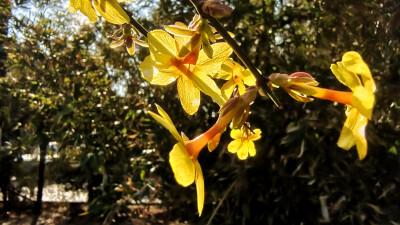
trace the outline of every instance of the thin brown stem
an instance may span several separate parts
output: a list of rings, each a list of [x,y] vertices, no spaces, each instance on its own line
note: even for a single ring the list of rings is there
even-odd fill
[[[130,22],[140,33],[146,37],[147,37],[148,31],[136,20],[131,16],[130,17]]]
[[[126,12],[130,19],[130,23],[144,36],[147,38],[147,34],[149,33],[146,28],[145,28],[133,17],[132,12],[128,11],[123,7],[121,6],[122,9]]]

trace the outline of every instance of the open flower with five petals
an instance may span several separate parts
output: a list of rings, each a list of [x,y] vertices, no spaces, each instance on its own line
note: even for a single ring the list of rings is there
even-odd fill
[[[149,82],[156,85],[167,85],[177,80],[178,93],[183,109],[190,115],[194,114],[198,109],[200,105],[200,91],[211,97],[217,103],[221,106],[227,101],[222,96],[220,90],[214,81],[209,75],[219,71],[223,62],[228,58],[232,51],[229,45],[225,43],[216,43],[211,46],[213,50],[213,57],[210,59],[203,50],[197,51],[192,51],[183,57],[179,56],[180,49],[184,44],[183,38],[174,38],[166,32],[161,30],[155,30],[148,33],[148,42],[150,50],[150,56],[147,56],[140,66],[143,77]]]
[[[233,139],[228,146],[228,151],[232,153],[237,153],[239,159],[243,160],[247,158],[249,156],[247,155],[254,156],[255,156],[256,152],[256,147],[255,149],[254,141],[255,141],[261,138],[261,130],[259,129],[255,129],[254,131],[250,130],[247,126],[242,126],[242,128],[238,129],[233,129],[230,134]]]
[[[254,76],[248,69],[244,69],[240,64],[236,62],[231,59],[227,59],[222,66],[222,70],[218,73],[214,75],[214,78],[223,79],[228,81],[221,87],[222,94],[225,98],[229,98],[232,94],[235,88],[237,87],[239,95],[243,95],[247,89],[245,85],[250,86],[256,85],[256,80]]]

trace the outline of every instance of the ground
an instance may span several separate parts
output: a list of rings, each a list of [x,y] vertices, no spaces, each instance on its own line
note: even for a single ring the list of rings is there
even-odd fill
[[[77,225],[81,224],[90,225],[103,225],[102,221],[93,221],[92,218],[89,222],[87,217],[79,215],[79,212],[83,212],[86,204],[78,203],[64,203],[60,202],[54,203],[45,202],[43,205],[43,212],[39,217],[35,216],[31,213],[32,210],[28,208],[23,210],[12,211],[0,217],[0,224],[5,225],[47,225],[51,224],[64,225]],[[166,213],[165,211],[157,206],[150,206],[146,207],[140,206],[140,215],[135,218],[130,217],[111,224],[124,225],[128,225],[132,224],[139,225],[145,225],[149,224],[153,225],[162,224],[166,224],[164,220]],[[180,224],[175,222],[167,222],[167,224],[175,225]]]

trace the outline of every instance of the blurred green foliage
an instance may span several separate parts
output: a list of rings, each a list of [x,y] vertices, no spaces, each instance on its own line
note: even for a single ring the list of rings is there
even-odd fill
[[[100,21],[96,24],[73,25],[77,17],[64,11],[54,10],[56,7],[66,9],[62,2],[42,3],[30,2],[38,8],[37,18],[12,14],[7,45],[8,58],[7,63],[8,75],[0,80],[1,160],[19,168],[22,154],[34,152],[43,137],[57,144],[57,150],[46,152],[52,156],[58,155],[48,165],[46,179],[70,185],[74,188],[85,188],[90,192],[88,216],[100,217],[107,222],[123,217],[139,215],[130,206],[148,194],[150,199],[161,198],[161,207],[166,211],[162,219],[197,224],[278,224],[317,224],[327,222],[334,224],[387,224],[400,222],[400,193],[400,159],[398,154],[400,146],[400,91],[400,43],[399,26],[400,4],[394,0],[377,1],[311,0],[229,0],[229,4],[235,9],[230,17],[221,20],[227,29],[235,34],[235,39],[265,76],[275,72],[288,73],[303,71],[312,74],[322,87],[346,90],[329,71],[330,64],[339,60],[343,53],[352,50],[358,51],[370,67],[378,87],[373,118],[367,128],[369,151],[366,160],[358,161],[356,150],[345,151],[338,148],[336,142],[345,119],[344,106],[320,100],[305,104],[294,101],[281,90],[275,90],[285,108],[279,110],[267,99],[259,97],[251,108],[252,112],[249,118],[252,126],[262,129],[263,139],[257,142],[257,155],[243,162],[225,149],[230,140],[228,131],[222,135],[220,146],[211,154],[205,150],[198,157],[203,169],[206,188],[205,209],[201,218],[196,215],[195,186],[185,189],[176,183],[168,163],[168,154],[174,143],[173,138],[146,115],[145,110],[152,110],[153,103],[158,103],[170,114],[178,129],[193,138],[215,123],[218,107],[204,96],[203,106],[195,116],[187,116],[181,108],[174,85],[163,87],[150,86],[141,77],[138,66],[148,53],[148,49],[142,49],[132,58],[121,48],[110,50],[108,37],[117,27]],[[124,4],[149,30],[179,21],[189,23],[195,11],[188,1],[175,0],[143,1]],[[21,182],[28,180],[23,172],[15,178]],[[149,194],[144,190],[151,190],[156,194]],[[12,177],[11,171],[4,171]],[[38,123],[42,126],[39,134]]]

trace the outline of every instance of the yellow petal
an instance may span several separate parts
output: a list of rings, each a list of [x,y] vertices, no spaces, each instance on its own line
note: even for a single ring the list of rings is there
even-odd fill
[[[159,123],[172,134],[177,141],[182,141],[182,139],[175,127],[173,123],[158,115],[152,112],[149,112],[149,115]]]
[[[347,150],[348,150],[355,145],[355,138],[352,132],[347,126],[343,126],[343,127],[341,131],[340,136],[337,142],[337,145],[341,148]]]
[[[172,133],[176,140],[180,141],[182,139],[179,135],[178,131],[177,131],[175,126],[168,114],[157,104],[155,104],[158,112],[161,117],[165,119],[168,124],[172,127],[174,128],[172,129],[167,129]]]
[[[230,59],[228,58],[221,66],[221,70],[218,71],[213,73],[211,76],[214,78],[219,79],[229,80],[232,79],[232,71]]]
[[[164,26],[165,30],[172,34],[179,36],[190,36],[190,37],[196,34],[196,31],[193,31],[187,28],[188,27],[183,27],[179,24],[177,25],[168,25]]]
[[[193,161],[195,168],[195,173],[196,173],[195,178],[197,197],[197,201],[199,216],[201,216],[203,210],[204,204],[204,195],[205,197],[204,190],[204,179],[201,167],[197,160],[195,160]]]
[[[284,87],[283,89],[294,99],[297,101],[302,102],[309,102],[313,101],[313,98],[308,97],[299,93],[299,92]]]
[[[342,129],[337,145],[341,148],[348,150],[353,146],[355,145],[355,138],[353,133],[353,129],[357,122],[358,118],[358,114],[357,109],[353,108],[352,108],[345,114],[347,114],[347,118]]]
[[[347,86],[352,90],[356,87],[361,85],[361,84],[360,80],[356,74],[348,70],[343,66],[342,62],[338,62],[337,64],[332,64],[330,68],[333,73],[340,82]]]
[[[359,86],[354,89],[353,93],[352,100],[353,107],[357,109],[361,114],[365,116],[369,119],[371,119],[374,102],[375,97],[373,93],[369,91],[364,87],[363,86]]]
[[[198,51],[200,47],[200,37],[198,34],[194,34],[196,35],[190,37],[180,36],[175,36],[175,38],[179,51],[178,57],[184,57],[189,53],[192,51]]]
[[[117,40],[113,42],[110,44],[110,48],[115,48],[123,45],[125,41],[124,39],[119,39],[121,40]]]
[[[242,145],[242,142],[239,138],[239,140],[234,140],[229,143],[227,148],[229,152],[234,153],[235,153],[240,149]]]
[[[209,40],[209,36],[205,33],[207,32],[201,32],[200,30],[202,45],[202,52],[204,52],[206,56],[210,59],[214,58],[213,57],[213,48],[212,48],[210,43]]]
[[[371,77],[371,79],[367,79],[364,77],[362,77],[362,81],[364,85],[365,88],[372,93],[374,93],[376,90],[376,86],[374,81]]]
[[[172,66],[172,62],[175,58],[176,57],[167,54],[157,53],[153,54],[151,54],[151,55],[155,62],[155,66],[156,64],[157,68],[164,69],[172,69],[173,65]]]
[[[236,87],[236,84],[234,80],[232,79],[228,80],[221,88],[221,92],[224,98],[229,99],[231,96],[233,92],[235,87]]]
[[[133,41],[129,41],[132,43],[127,44],[129,43],[126,43],[126,47],[127,51],[130,55],[133,55],[135,52],[135,45]]]
[[[234,129],[232,130],[231,130],[230,134],[231,138],[236,139],[241,139],[242,137],[242,133],[241,129]]]
[[[368,66],[363,60],[360,54],[354,51],[350,51],[345,53],[342,58],[342,62],[346,69],[354,73],[371,79],[372,77],[371,73]]]
[[[220,90],[214,81],[208,76],[204,74],[200,73],[201,74],[194,74],[191,78],[192,81],[196,88],[197,88],[205,94],[211,97],[218,105],[222,106],[226,101],[222,96]]]
[[[360,160],[366,157],[367,151],[367,142],[365,136],[365,129],[368,122],[367,118],[359,113],[356,108],[351,108],[346,114],[348,116],[343,128],[340,136],[338,142],[338,146],[342,148],[347,150],[351,148],[352,146],[356,145],[358,153]]]
[[[261,138],[261,130],[259,129],[254,129],[253,132],[254,130],[254,134],[252,134],[252,137],[251,135],[250,140],[256,141],[257,140]]]
[[[207,146],[208,146],[208,150],[211,152],[217,148],[219,144],[221,135],[221,133],[219,133],[213,137],[208,143]]]
[[[164,111],[162,107],[157,104],[155,104],[158,112],[160,116],[164,118],[169,124],[173,125],[173,123],[171,119],[168,114]]]
[[[186,187],[193,183],[195,179],[195,166],[186,151],[186,149],[182,143],[178,142],[179,143],[175,144],[172,150],[169,155],[169,162],[173,171],[176,181],[181,185],[185,187]]]
[[[157,85],[167,85],[175,81],[177,76],[180,73],[174,68],[162,69],[161,67],[159,70],[158,65],[159,65],[151,56],[147,56],[143,62],[141,63],[140,67],[139,67],[142,73],[143,78],[152,84]]]
[[[137,39],[134,37],[132,37],[133,41],[137,44],[143,47],[148,47],[148,43],[146,41],[142,41],[138,39]]]
[[[93,0],[93,4],[96,9],[102,16],[105,20],[111,23],[115,24],[119,24],[130,23],[130,19],[126,12],[124,10],[119,4],[116,0]]]
[[[251,145],[249,141],[244,141],[240,147],[237,152],[238,157],[240,160],[244,160],[247,159],[248,155],[249,148],[252,147],[249,145]],[[253,144],[253,148],[254,147],[254,143],[252,141],[251,143]]]
[[[367,141],[365,137],[365,131],[367,120],[365,120],[365,125],[363,125],[359,126],[356,132],[358,133],[355,135],[355,139],[358,155],[360,160],[364,159],[366,157],[367,153]]]
[[[75,13],[79,10],[80,11],[89,18],[89,19],[91,23],[95,23],[96,22],[98,18],[97,13],[93,7],[92,5],[92,1],[90,0],[70,0],[69,9],[70,12]]]
[[[183,109],[189,114],[192,115],[197,112],[200,104],[200,93],[198,89],[194,87],[194,86],[191,80],[189,79],[184,75],[183,75],[178,78],[178,85],[177,83],[178,92]]]
[[[238,87],[238,90],[240,95],[242,95],[246,92],[246,88],[242,81],[241,81],[237,83]]]
[[[248,152],[250,156],[255,156],[256,154],[256,149],[253,141],[248,141],[248,147],[247,145],[248,149]]]
[[[232,53],[232,49],[230,47],[227,43],[218,43],[211,45],[211,46],[213,50],[213,57],[209,58],[203,50],[200,51],[198,59],[194,73],[198,74],[200,73],[204,75],[210,75],[214,74],[220,70],[221,70],[221,66],[224,61],[227,60]]]
[[[168,55],[172,56],[176,56],[177,54],[177,49],[174,38],[166,32],[162,30],[155,30],[148,33],[148,41],[150,50],[152,54],[159,53]]]
[[[243,71],[243,76],[244,74],[243,81],[246,85],[251,86],[256,85],[256,79],[252,73],[247,69]]]

